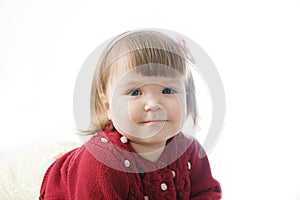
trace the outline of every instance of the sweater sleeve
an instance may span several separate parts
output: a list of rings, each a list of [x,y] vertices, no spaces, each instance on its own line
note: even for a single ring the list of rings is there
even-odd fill
[[[124,172],[118,171],[108,167],[96,159],[83,147],[64,156],[55,162],[48,170],[45,176],[42,186],[40,199],[61,199],[78,200],[87,199],[92,200],[96,199],[107,200],[115,199],[117,200],[126,199],[128,194],[129,188],[128,178]]]
[[[197,200],[217,200],[221,199],[222,196],[221,191],[221,187],[218,181],[215,180],[212,176],[210,167],[208,159],[203,149],[197,141],[196,140],[193,144],[194,146],[194,150],[191,155],[191,173],[190,177],[191,183],[191,194],[190,199]]]

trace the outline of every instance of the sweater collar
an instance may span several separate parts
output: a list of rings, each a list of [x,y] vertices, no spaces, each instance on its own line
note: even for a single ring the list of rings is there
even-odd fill
[[[122,135],[116,130],[112,128],[112,125],[107,125],[103,130],[98,132],[95,136],[91,138],[89,142],[87,142],[87,147],[95,153],[104,149],[108,150],[110,156],[107,158],[102,158],[104,157],[103,153],[102,155],[96,154],[97,159],[108,159],[108,161],[114,157],[118,157],[118,159],[126,158],[130,162],[135,162],[138,166],[147,171],[151,171],[164,168],[176,160],[187,150],[190,145],[192,141],[184,136],[181,132],[168,140],[165,148],[158,160],[154,162],[145,159],[135,152],[129,141],[124,143],[121,139]],[[118,155],[112,155],[112,152],[118,152]],[[98,150],[95,149],[96,146]]]

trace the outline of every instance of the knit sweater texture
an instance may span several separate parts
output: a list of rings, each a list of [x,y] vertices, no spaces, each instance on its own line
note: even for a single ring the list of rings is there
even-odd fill
[[[212,176],[208,160],[203,149],[200,145],[197,140],[186,137],[180,133],[167,141],[167,145],[158,160],[154,162],[145,159],[135,152],[129,142],[120,141],[122,136],[116,131],[111,131],[108,126],[104,130],[99,132],[83,145],[65,154],[54,162],[48,169],[44,177],[40,192],[40,199],[53,200],[61,199],[66,200],[92,200],[96,199],[109,200],[142,200],[140,199],[153,200],[163,199],[170,200],[180,199],[207,200],[216,200],[221,199],[221,188],[219,183]]]

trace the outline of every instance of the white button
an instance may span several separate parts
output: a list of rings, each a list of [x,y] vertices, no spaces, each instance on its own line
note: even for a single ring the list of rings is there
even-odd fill
[[[191,167],[191,163],[190,162],[186,163],[188,164],[188,168],[190,171]]]
[[[166,166],[165,162],[161,161],[159,161],[157,165],[158,168],[160,169],[165,167]]]
[[[173,176],[174,179],[176,175],[175,171],[171,171]]]
[[[167,190],[167,185],[164,183],[161,184],[161,188],[163,191]]]
[[[130,167],[130,164],[129,160],[124,160],[124,163],[127,168]]]
[[[101,140],[103,143],[107,143],[108,141],[106,138],[102,137]]]
[[[124,136],[123,135],[120,139],[123,144],[124,142],[124,144],[128,142],[127,138]]]
[[[144,200],[149,200],[149,197],[148,196],[144,196]]]

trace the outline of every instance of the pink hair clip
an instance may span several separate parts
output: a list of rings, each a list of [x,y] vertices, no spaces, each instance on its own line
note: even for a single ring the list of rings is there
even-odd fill
[[[177,36],[177,42],[184,52],[186,56],[187,59],[194,64],[196,63],[196,62],[189,49],[186,45],[186,41],[179,36]]]

